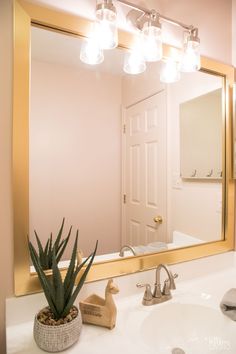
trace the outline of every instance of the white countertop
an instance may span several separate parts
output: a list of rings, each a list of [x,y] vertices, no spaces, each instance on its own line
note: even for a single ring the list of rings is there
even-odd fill
[[[114,298],[116,302],[118,311],[116,327],[112,330],[89,325],[83,325],[82,333],[78,342],[73,346],[62,353],[73,354],[114,354],[118,353],[133,354],[163,354],[149,347],[142,339],[141,330],[141,325],[150,314],[157,309],[165,309],[166,304],[194,304],[204,306],[216,310],[219,315],[224,317],[227,324],[230,320],[221,313],[219,308],[219,304],[224,294],[229,288],[236,287],[236,252],[231,252],[224,254],[205,258],[194,261],[176,265],[171,267],[172,271],[179,273],[179,277],[176,282],[177,289],[172,292],[173,299],[165,303],[146,307],[141,304],[143,295],[143,289],[136,289],[135,282],[150,282],[153,286],[154,274],[153,270],[115,279],[120,289],[120,293]],[[46,304],[43,294],[36,294],[24,297],[7,299],[6,305],[7,335],[7,354],[35,354],[44,352],[37,347],[33,339],[33,318],[35,313]],[[79,301],[92,292],[103,293],[106,281],[86,284],[77,301]],[[158,323],[158,312],[156,326],[168,326],[168,323]],[[228,349],[219,353],[230,354],[236,354]],[[236,323],[232,322],[235,327],[236,334]]]

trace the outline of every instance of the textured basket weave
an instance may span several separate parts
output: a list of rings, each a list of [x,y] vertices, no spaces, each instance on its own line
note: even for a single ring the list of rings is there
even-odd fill
[[[34,338],[37,345],[42,349],[48,352],[59,352],[64,350],[74,344],[79,338],[82,327],[82,320],[80,311],[78,309],[78,316],[70,322],[61,325],[55,326],[45,325],[39,322],[36,314],[34,322]]]

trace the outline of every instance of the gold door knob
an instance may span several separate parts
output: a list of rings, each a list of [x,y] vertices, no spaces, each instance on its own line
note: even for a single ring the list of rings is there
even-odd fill
[[[153,217],[155,218],[153,219],[155,223],[157,223],[161,224],[163,221],[163,220],[162,216],[155,216],[157,217]]]

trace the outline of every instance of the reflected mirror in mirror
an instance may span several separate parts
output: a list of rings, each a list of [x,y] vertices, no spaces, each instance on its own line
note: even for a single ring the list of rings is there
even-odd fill
[[[105,59],[102,64],[90,66],[80,62],[79,55],[82,39],[32,26],[31,64],[30,127],[29,174],[30,238],[35,245],[34,229],[44,244],[52,231],[54,238],[65,216],[65,235],[73,224],[72,238],[79,228],[79,247],[85,257],[89,254],[98,239],[99,245],[96,261],[156,252],[218,240],[222,239],[222,153],[224,149],[222,143],[222,96],[223,78],[204,72],[182,74],[180,82],[165,85],[159,81],[160,63],[149,64],[146,72],[139,75],[128,75],[123,72],[124,50],[118,49],[105,52]],[[61,266],[66,265],[71,252],[71,247],[67,247]],[[131,246],[126,248],[120,253],[123,245]]]

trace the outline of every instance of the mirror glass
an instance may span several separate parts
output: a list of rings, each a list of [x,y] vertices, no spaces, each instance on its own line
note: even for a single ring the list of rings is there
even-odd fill
[[[32,26],[31,60],[30,131],[29,168],[30,239],[35,243],[34,229],[44,245],[51,232],[55,238],[64,217],[65,221],[65,235],[73,224],[73,237],[79,228],[79,247],[85,257],[93,250],[96,240],[100,241],[96,261],[163,251],[222,239],[222,158],[223,154],[222,93],[223,81],[222,77],[203,72],[182,74],[179,83],[162,84],[159,79],[161,63],[148,63],[146,73],[138,75],[129,75],[122,72],[125,50],[117,49],[105,52],[105,59],[102,64],[91,66],[82,63],[79,58],[82,39]],[[61,264],[66,265],[72,249],[68,247]],[[123,245],[128,245],[123,254],[119,254]]]

